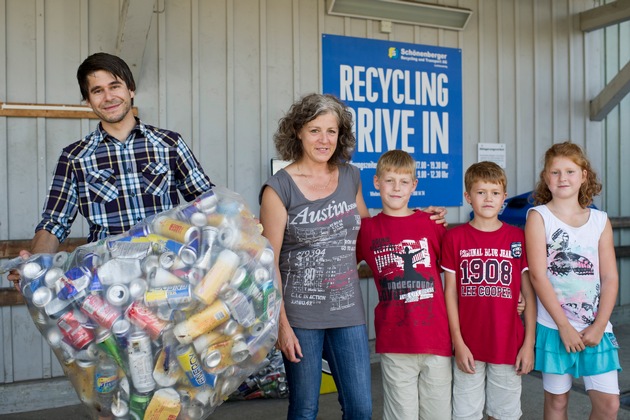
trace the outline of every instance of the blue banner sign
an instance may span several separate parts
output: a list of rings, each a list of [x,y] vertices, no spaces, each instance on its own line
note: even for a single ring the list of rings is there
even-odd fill
[[[322,38],[323,92],[336,95],[351,108],[354,118],[357,143],[351,162],[360,168],[364,197],[368,208],[382,208],[379,193],[374,187],[373,179],[378,159],[382,153],[396,148],[411,153],[417,163],[418,186],[410,201],[410,207],[422,207],[427,205],[462,206],[462,123],[462,84],[461,49],[323,34]]]

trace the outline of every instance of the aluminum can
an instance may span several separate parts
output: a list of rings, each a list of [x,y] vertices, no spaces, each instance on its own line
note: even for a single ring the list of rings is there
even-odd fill
[[[144,237],[137,237],[129,239],[131,243],[141,243],[148,244],[153,252],[158,254],[165,252],[172,252],[177,254],[183,245],[181,242],[172,239],[166,236],[153,233]]]
[[[63,300],[55,297],[46,305],[45,305],[44,309],[47,315],[52,319],[57,319],[66,312],[67,312],[72,305],[73,301],[71,300]]]
[[[193,212],[189,217],[188,219],[193,226],[199,227],[203,227],[207,225],[207,217],[204,213],[198,212]]]
[[[57,267],[53,267],[47,271],[44,278],[44,282],[47,287],[51,289],[55,287],[55,283],[64,275],[64,271]]]
[[[122,353],[113,335],[110,330],[101,329],[97,335],[96,342],[97,346],[101,349],[108,355],[123,369],[126,374],[129,372],[128,368]]]
[[[202,354],[202,359],[204,367],[209,370],[214,369],[220,364],[222,357],[222,353],[218,350],[214,350],[206,349]]]
[[[201,355],[206,371],[215,374],[221,373],[229,366],[233,363],[230,353],[234,342],[229,338],[228,340],[215,343],[209,346]]]
[[[103,291],[104,289],[97,272],[95,271],[92,276],[89,284],[88,289],[91,293],[99,293]]]
[[[180,366],[188,378],[191,385],[195,387],[203,386],[206,382],[204,370],[202,369],[192,344],[178,346],[176,349],[176,356]]]
[[[192,290],[190,284],[183,284],[181,285],[168,286],[150,289],[145,292],[144,299],[144,303],[149,307],[153,307],[163,305],[167,305],[172,308],[176,307],[179,305],[190,303],[192,300]]]
[[[149,279],[149,284],[154,288],[175,285],[180,285],[186,283],[178,275],[172,272],[161,267],[158,267],[152,271],[148,277]]]
[[[34,261],[25,263],[21,270],[21,274],[28,283],[33,291],[39,287],[43,281],[47,270],[38,263]]]
[[[215,331],[211,331],[198,337],[193,341],[193,345],[196,351],[200,354],[212,344],[220,341],[224,341],[229,338],[224,335]]]
[[[229,309],[231,314],[238,323],[247,328],[254,324],[256,317],[253,304],[248,299],[242,292],[230,289],[225,295],[224,300]]]
[[[175,353],[175,346],[170,345],[166,345],[159,351],[153,372],[153,377],[156,383],[161,387],[167,387],[175,385],[179,379],[183,377],[183,373],[180,368],[174,353]]]
[[[240,363],[247,359],[250,355],[244,336],[240,335],[236,335],[238,336],[233,337],[233,343],[231,351],[231,356],[232,360],[236,363]]]
[[[270,248],[265,248],[262,252],[259,257],[259,262],[265,266],[270,267],[274,264],[274,253],[272,249]]]
[[[221,325],[215,328],[214,331],[222,334],[228,336],[232,336],[238,333],[241,328],[238,322],[231,318]]]
[[[253,335],[247,338],[247,344],[250,354],[254,355],[265,346],[272,347],[276,343],[277,339],[277,328],[275,322],[268,322],[264,327],[259,333],[258,335],[254,336]]]
[[[214,245],[216,239],[218,235],[218,228],[211,226],[203,226],[201,233],[201,239],[200,243],[199,252],[200,257],[195,263],[195,267],[207,270],[211,267],[212,257]]]
[[[92,274],[90,270],[86,267],[80,266],[82,267],[74,267],[65,272],[65,278],[69,279],[74,287],[79,292],[86,290],[90,285],[92,278]],[[62,276],[62,281],[64,278]]]
[[[77,353],[76,362],[77,366],[81,369],[81,374],[78,375],[78,389],[76,389],[80,399],[83,403],[89,404],[93,402],[94,394],[94,377],[96,365],[95,360],[87,358],[80,358],[79,353]]]
[[[82,265],[87,268],[90,272],[94,272],[94,271],[101,263],[101,258],[98,254],[91,252],[87,252],[89,253],[84,254],[82,258]]]
[[[123,284],[115,284],[110,286],[107,290],[106,297],[107,302],[114,306],[119,307],[126,305],[129,300],[130,294],[128,287]]]
[[[140,278],[135,279],[131,280],[128,287],[129,289],[131,299],[135,300],[143,296],[147,289],[147,283],[144,279]]]
[[[121,317],[121,314],[118,309],[106,302],[104,299],[97,295],[88,295],[83,301],[81,305],[81,311],[87,315],[102,327],[110,330],[115,321]]]
[[[128,236],[133,237],[143,237],[147,236],[152,233],[151,228],[151,226],[147,224],[139,224],[130,228],[127,232]]]
[[[258,267],[253,271],[254,281],[260,286],[270,280],[271,278],[269,270],[263,267]]]
[[[274,282],[271,279],[261,286],[261,289],[263,297],[257,312],[258,319],[265,321],[274,318],[277,308],[277,304],[279,297],[275,288]]]
[[[174,264],[177,256],[174,252],[168,251],[166,251],[161,254],[158,258],[159,262],[159,266],[164,269],[169,270]]]
[[[40,276],[45,275],[46,271],[40,264],[34,261],[30,261],[23,265],[22,270],[22,275],[29,280],[32,280]]]
[[[236,271],[234,275],[230,281],[230,285],[234,288],[239,290],[252,299],[260,301],[262,300],[262,293],[259,287],[254,281],[253,276],[249,274],[245,268],[241,266]]]
[[[142,260],[141,265],[142,271],[145,275],[149,275],[153,270],[161,266],[160,264],[160,260],[159,256],[152,254],[148,255]]]
[[[65,251],[61,251],[56,253],[53,257],[53,266],[58,267],[63,267],[66,263],[69,257],[69,253]]]
[[[129,345],[127,349],[129,364],[129,370],[132,382],[136,390],[142,393],[146,393],[154,390],[156,386],[152,373],[153,367],[153,361],[150,337],[144,331],[138,331],[131,334],[129,338]]]
[[[54,348],[59,348],[64,337],[60,329],[55,327],[50,327],[46,332],[46,339],[50,346]]]
[[[128,349],[129,340],[129,336],[131,329],[131,324],[126,318],[121,318],[114,322],[111,330],[120,349]]]
[[[47,287],[43,286],[36,289],[33,293],[31,299],[33,305],[39,308],[44,308],[53,298],[53,294],[52,290]]]
[[[183,344],[189,344],[197,337],[215,328],[230,319],[230,313],[228,308],[222,301],[218,300],[200,312],[193,315],[189,318],[175,325],[173,332],[178,341]]]
[[[263,331],[266,325],[262,322],[255,322],[249,329],[249,334],[252,336],[256,336],[260,335]]]
[[[199,211],[207,214],[212,213],[217,210],[216,209],[218,203],[218,199],[212,190],[205,193],[201,196],[196,199],[190,204],[194,207]]]
[[[223,247],[235,250],[241,250],[245,251],[252,256],[257,256],[265,249],[266,245],[265,239],[261,236],[257,236],[251,235],[244,231],[240,230],[235,226],[226,225],[219,232],[218,241]]]
[[[129,283],[130,279],[141,277],[143,275],[141,267],[140,258],[114,258],[109,260],[99,267],[97,272],[102,285],[123,284]]]
[[[57,324],[64,338],[76,349],[82,349],[94,340],[94,334],[92,330],[87,328],[82,324],[79,321],[75,315],[74,311],[68,311],[58,319]]]
[[[151,253],[151,243],[147,242],[133,242],[125,240],[107,241],[107,248],[112,258],[142,259]]]
[[[196,242],[183,246],[180,250],[178,255],[179,261],[185,266],[192,266],[196,262],[197,258],[197,253],[198,245],[191,245]]]
[[[159,319],[152,311],[139,301],[135,301],[129,305],[125,312],[125,317],[132,323],[149,334],[152,340],[158,339],[167,325],[165,321]]]
[[[156,218],[153,224],[153,228],[157,233],[182,244],[186,244],[199,237],[199,229],[189,224],[182,221],[164,216],[161,216]]]
[[[144,419],[145,413],[151,401],[153,394],[152,392],[145,393],[133,392],[130,394],[129,405],[130,417],[134,420],[140,420]]]
[[[230,280],[237,268],[240,260],[237,254],[229,250],[225,249],[218,255],[214,264],[194,290],[195,297],[208,305],[215,301],[218,296],[220,289]]]

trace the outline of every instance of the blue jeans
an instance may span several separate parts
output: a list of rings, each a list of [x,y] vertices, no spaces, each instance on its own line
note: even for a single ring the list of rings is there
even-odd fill
[[[317,416],[322,373],[322,357],[328,361],[338,392],[338,399],[342,409],[342,419],[353,420],[371,419],[372,410],[371,391],[371,369],[366,324],[349,327],[317,330],[293,328],[301,347],[303,356],[299,363],[291,363],[285,358],[284,362],[289,388],[289,401],[288,420],[305,419],[315,420]]]

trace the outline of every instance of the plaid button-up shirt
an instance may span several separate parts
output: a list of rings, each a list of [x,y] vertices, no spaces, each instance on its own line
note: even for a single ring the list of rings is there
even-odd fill
[[[213,185],[179,134],[147,125],[137,119],[137,124],[124,143],[108,135],[99,124],[96,130],[81,140],[64,148],[58,161],[43,211],[42,220],[35,230],[44,229],[55,235],[61,243],[68,235],[78,211],[87,219],[90,229],[88,242],[124,232],[138,222],[152,215],[169,209],[179,204],[178,190],[187,202],[209,190]]]

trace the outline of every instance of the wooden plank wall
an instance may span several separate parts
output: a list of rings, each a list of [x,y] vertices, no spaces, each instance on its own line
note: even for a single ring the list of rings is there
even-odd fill
[[[630,215],[630,196],[627,183],[629,167],[621,159],[628,154],[630,132],[627,99],[602,123],[588,121],[588,104],[618,67],[627,62],[630,49],[627,23],[585,35],[579,31],[576,14],[593,6],[593,0],[437,0],[441,4],[471,8],[474,13],[465,31],[460,32],[393,23],[391,33],[381,33],[379,21],[327,16],[324,0],[156,0],[144,53],[135,104],[143,121],[181,132],[214,182],[241,193],[256,214],[259,187],[270,173],[269,162],[275,155],[272,138],[276,123],[296,97],[321,89],[321,37],[323,33],[461,48],[463,53],[464,141],[464,167],[476,161],[477,142],[506,143],[509,197],[531,190],[538,176],[541,154],[554,142],[569,138],[586,148],[595,166],[604,177],[605,192],[596,204],[615,217]],[[121,0],[0,0],[0,93],[0,102],[80,104],[80,97],[75,78],[76,67],[90,52],[115,51]],[[0,230],[0,241],[30,239],[39,217],[53,168],[62,147],[94,129],[94,120],[0,117]],[[0,307],[0,384],[61,375],[61,371],[22,307]],[[460,223],[468,220],[469,206],[449,208],[449,223]],[[72,238],[84,238],[88,230],[81,220],[73,227]],[[620,304],[630,303],[630,286],[623,283]],[[616,233],[618,245],[628,244],[627,231]],[[630,267],[621,262],[623,278],[630,276]],[[9,286],[4,278],[0,286]]]

